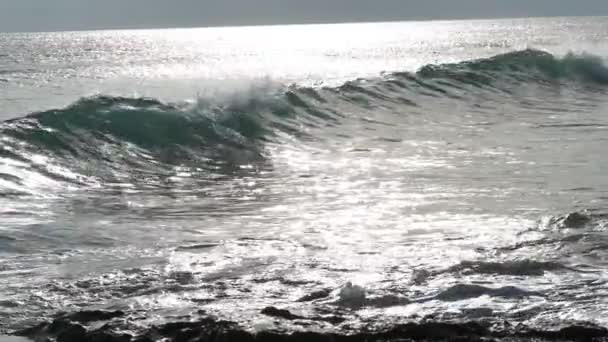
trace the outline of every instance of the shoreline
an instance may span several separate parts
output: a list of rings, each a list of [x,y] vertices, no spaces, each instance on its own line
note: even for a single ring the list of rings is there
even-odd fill
[[[520,325],[514,326],[507,322],[495,323],[470,321],[466,322],[440,322],[428,320],[399,324],[386,328],[361,327],[354,331],[340,331],[334,332],[308,331],[266,330],[252,333],[235,322],[221,320],[211,317],[206,317],[193,321],[180,321],[151,326],[137,331],[135,325],[123,311],[84,311],[60,315],[50,322],[42,323],[37,326],[14,332],[12,338],[0,336],[0,342],[23,342],[25,338],[38,341],[77,342],[141,342],[164,341],[180,342],[184,341],[267,342],[300,342],[323,341],[331,342],[410,341],[589,341],[608,341],[608,329],[590,324],[570,325],[557,330],[537,330]],[[279,320],[294,320],[303,318],[290,315],[288,311],[266,308],[265,311],[278,313],[269,317]]]

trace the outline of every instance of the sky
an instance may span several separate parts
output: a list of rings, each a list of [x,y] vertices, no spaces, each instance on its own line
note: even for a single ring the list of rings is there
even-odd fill
[[[149,28],[216,26],[267,24],[327,23],[337,22],[477,18],[543,16],[594,15],[608,15],[608,0],[0,0],[0,31],[48,31],[114,28]]]

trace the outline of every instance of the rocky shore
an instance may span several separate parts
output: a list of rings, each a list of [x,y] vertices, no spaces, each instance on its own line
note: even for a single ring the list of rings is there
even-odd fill
[[[133,323],[123,311],[82,311],[74,313],[59,315],[51,321],[29,328],[13,332],[12,335],[24,337],[35,341],[78,342],[150,342],[155,341],[178,342],[314,342],[318,342],[423,341],[608,341],[608,330],[594,325],[574,325],[555,330],[536,330],[521,325],[513,326],[507,323],[489,325],[482,322],[439,322],[423,320],[415,323],[407,323],[385,328],[364,327],[356,331],[333,332],[272,330],[253,332],[234,322],[226,321],[211,317],[200,318],[196,320],[171,322],[143,328]],[[286,310],[269,307],[263,310],[263,314],[278,320],[303,320],[307,318],[295,315]]]

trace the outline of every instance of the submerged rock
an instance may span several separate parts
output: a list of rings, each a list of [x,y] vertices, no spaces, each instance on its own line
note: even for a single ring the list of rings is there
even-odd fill
[[[591,221],[591,218],[583,214],[576,212],[574,212],[562,218],[561,222],[564,228],[580,228],[584,227],[587,223]]]
[[[479,297],[486,295],[495,297],[514,298],[519,298],[533,296],[543,296],[541,293],[524,290],[513,286],[509,286],[498,288],[491,288],[478,285],[468,284],[457,284],[440,293],[433,298],[445,301],[456,301]]]
[[[366,292],[364,288],[358,285],[354,285],[350,282],[347,282],[344,287],[341,288],[339,294],[339,304],[347,306],[357,307],[366,305]]]
[[[300,319],[304,318],[304,317],[293,314],[290,311],[286,310],[279,309],[271,306],[272,307],[267,307],[262,310],[261,313],[267,316],[281,318],[289,320],[293,320]]]
[[[327,289],[323,289],[323,290],[316,291],[304,296],[297,300],[297,302],[308,302],[313,301],[319,299],[326,298],[331,294],[331,290]]]
[[[83,323],[87,323],[97,321],[101,321],[108,320],[124,316],[126,314],[122,311],[111,311],[94,310],[90,311],[81,311],[65,316],[68,319],[75,322]]]
[[[515,332],[516,335],[523,337],[531,337],[551,341],[555,340],[562,341],[606,341],[608,337],[608,329],[602,327],[591,325],[576,325],[572,326],[566,327],[556,331],[552,331],[532,330],[519,332]]]
[[[459,264],[451,267],[446,270],[448,272],[461,272],[465,274],[492,274],[503,275],[526,276],[543,276],[546,271],[550,271],[564,269],[568,269],[565,266],[555,262],[543,262],[525,259],[523,260],[510,260],[498,262],[474,261],[463,261]]]

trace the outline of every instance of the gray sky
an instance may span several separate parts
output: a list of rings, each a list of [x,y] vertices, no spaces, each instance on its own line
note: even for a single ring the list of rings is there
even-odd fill
[[[113,28],[181,27],[200,26],[266,24],[309,23],[358,21],[501,17],[573,15],[608,15],[608,0],[0,0],[0,31],[35,31]]]

